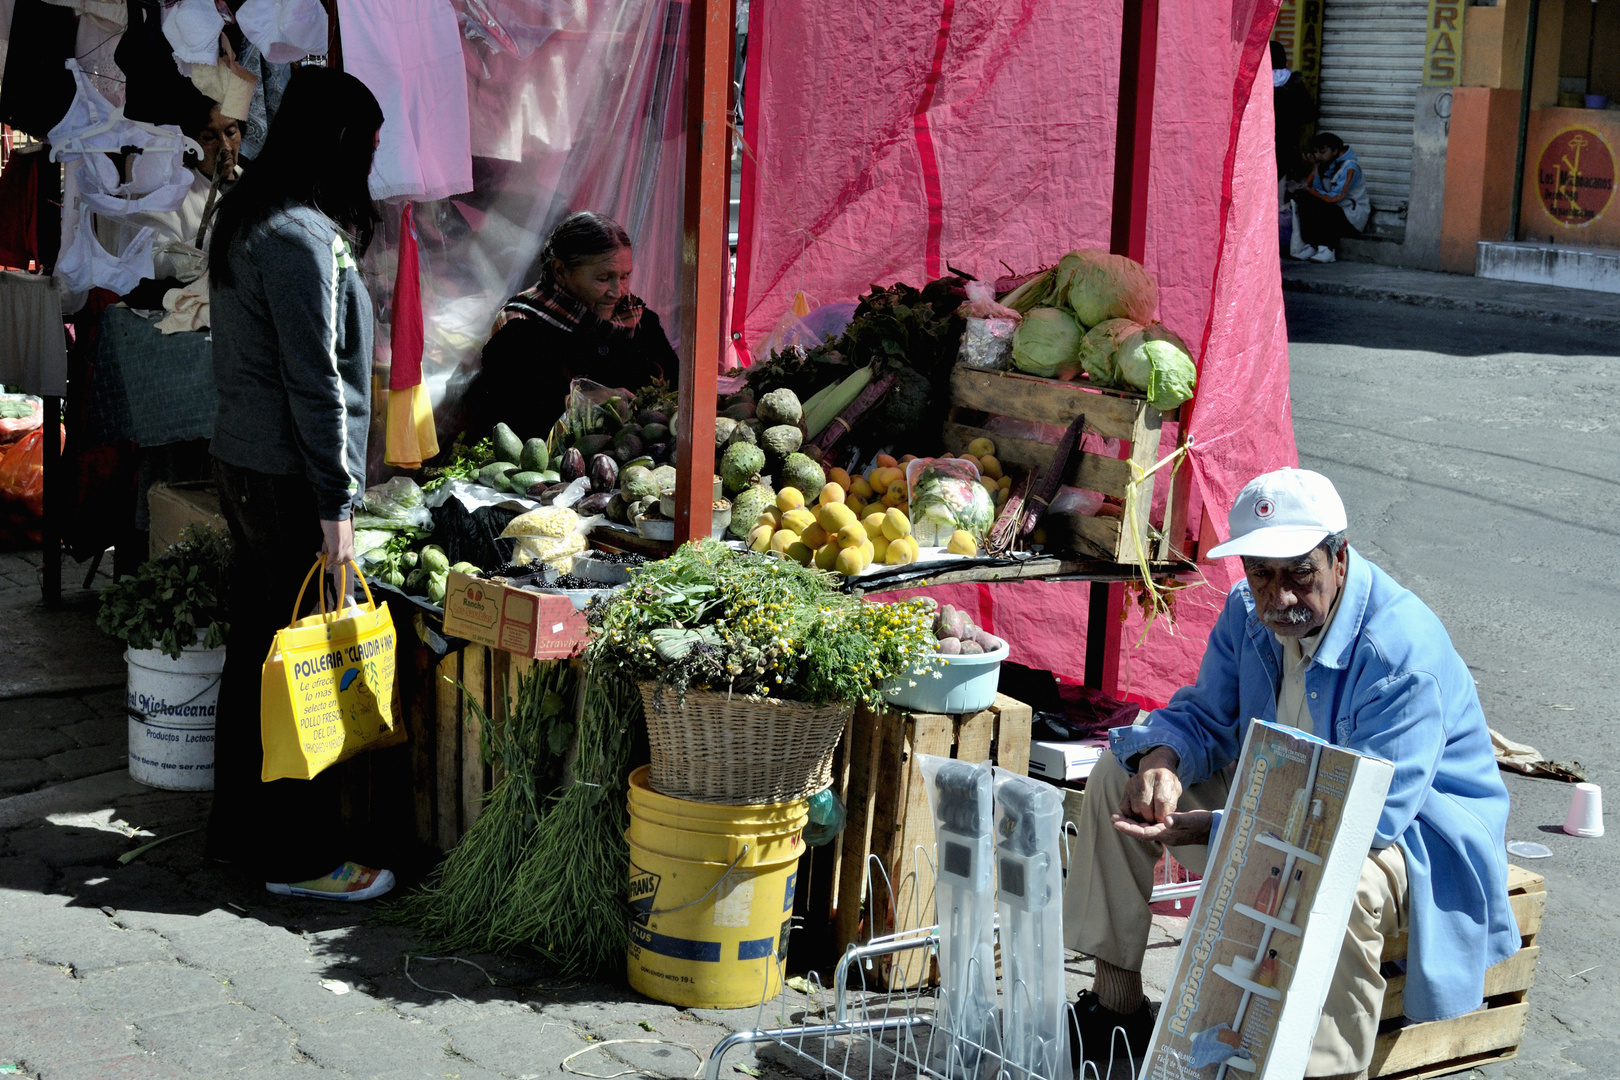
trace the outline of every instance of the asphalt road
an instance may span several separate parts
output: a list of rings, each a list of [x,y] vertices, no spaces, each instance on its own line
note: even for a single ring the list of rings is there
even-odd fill
[[[1287,297],[1294,421],[1301,465],[1332,477],[1347,504],[1352,545],[1416,593],[1439,615],[1474,673],[1491,726],[1559,761],[1579,761],[1609,795],[1609,836],[1579,840],[1560,831],[1573,789],[1568,784],[1506,775],[1513,803],[1507,839],[1537,841],[1552,849],[1552,857],[1518,863],[1546,875],[1549,896],[1536,984],[1530,994],[1529,1028],[1518,1060],[1484,1067],[1475,1074],[1491,1077],[1613,1077],[1620,1074],[1620,894],[1620,727],[1616,726],[1620,633],[1620,333],[1542,324],[1505,317],[1290,292]]]

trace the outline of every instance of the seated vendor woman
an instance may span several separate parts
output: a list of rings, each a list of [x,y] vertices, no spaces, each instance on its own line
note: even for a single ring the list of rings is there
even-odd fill
[[[497,422],[505,422],[524,438],[543,437],[563,412],[571,380],[584,377],[606,386],[636,389],[660,380],[676,383],[680,363],[656,314],[628,289],[633,264],[630,239],[620,224],[590,211],[570,215],[553,230],[542,252],[543,273],[537,284],[507,301],[497,317],[495,332],[482,351],[482,368],[465,395],[466,429],[473,438],[483,437]]]

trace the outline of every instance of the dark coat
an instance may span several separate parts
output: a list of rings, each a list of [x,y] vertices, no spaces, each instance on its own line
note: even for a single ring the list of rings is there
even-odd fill
[[[633,332],[627,333],[599,320],[571,332],[538,318],[513,318],[492,336],[482,352],[482,367],[462,401],[468,440],[483,438],[497,422],[506,422],[521,438],[545,437],[566,408],[570,384],[574,378],[587,378],[601,384],[635,391],[662,378],[673,387],[678,381],[680,364],[656,313],[646,309]]]

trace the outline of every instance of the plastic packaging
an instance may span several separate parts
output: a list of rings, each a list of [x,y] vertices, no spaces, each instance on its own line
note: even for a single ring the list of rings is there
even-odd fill
[[[424,535],[432,530],[433,522],[431,511],[425,504],[425,495],[415,481],[407,477],[397,476],[382,484],[368,488],[362,498],[362,507],[353,514],[353,523],[356,530],[374,529],[395,532],[417,532]]]
[[[989,1065],[983,1051],[1001,1052],[995,1015],[995,985],[992,784],[991,766],[920,754],[917,760],[928,787],[936,828],[936,918],[939,928],[940,1001],[929,1049],[930,1069],[948,1079],[977,1078]]]
[[[922,458],[908,463],[906,470],[913,535],[920,547],[946,546],[954,530],[961,529],[973,535],[977,543],[982,547],[995,519],[994,503],[980,481],[979,469],[973,462],[954,458]]]
[[[1063,960],[1061,838],[1063,803],[1058,788],[996,767],[994,773],[998,898],[1003,968],[1002,1020],[1003,1052],[1010,1076],[1066,1078],[1070,1075],[1069,1042],[1064,1023],[1066,1003]]]
[[[809,822],[803,833],[803,840],[806,846],[814,847],[821,846],[831,841],[844,829],[847,819],[847,808],[834,790],[827,788],[809,798]]]
[[[981,370],[1002,370],[1011,366],[1013,337],[1019,323],[1011,319],[971,317],[967,319],[957,359],[959,364]]]

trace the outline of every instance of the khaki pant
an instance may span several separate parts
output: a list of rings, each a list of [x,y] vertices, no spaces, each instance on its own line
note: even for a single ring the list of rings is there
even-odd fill
[[[1163,845],[1131,839],[1114,828],[1109,816],[1118,810],[1129,774],[1106,752],[1091,773],[1073,847],[1065,899],[1064,925],[1068,948],[1130,971],[1141,971],[1151,919],[1148,903],[1153,884],[1152,875]],[[1396,846],[1375,851],[1365,862],[1344,942],[1315,1037],[1306,1075],[1314,1077],[1352,1074],[1369,1067],[1386,985],[1380,971],[1384,940],[1406,925],[1407,878],[1404,857]],[[1185,788],[1177,806],[1181,810],[1224,808],[1233,774],[1231,766],[1207,781]],[[1174,859],[1197,874],[1203,871],[1208,855],[1207,846],[1171,847]]]

